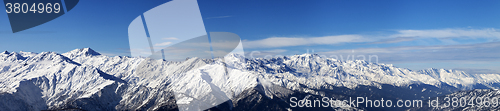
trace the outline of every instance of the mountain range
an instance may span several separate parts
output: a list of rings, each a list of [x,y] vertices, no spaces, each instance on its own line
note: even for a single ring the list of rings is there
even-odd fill
[[[242,55],[230,54],[224,57],[209,59],[203,59],[195,57],[188,58],[184,61],[170,61],[151,59],[146,57],[108,56],[102,55],[89,48],[82,48],[61,54],[53,52],[34,53],[30,52],[0,52],[0,109],[11,110],[208,110],[304,110],[308,109],[327,110],[341,109],[346,110],[391,110],[391,108],[357,107],[335,107],[309,108],[291,107],[291,97],[302,98],[313,98],[330,97],[342,100],[358,97],[364,97],[376,99],[381,98],[394,100],[401,99],[428,99],[478,89],[494,90],[500,87],[500,74],[470,74],[465,71],[441,69],[428,69],[416,71],[387,64],[371,63],[359,60],[349,61],[342,61],[330,58],[325,58],[315,54],[307,54],[279,57],[269,59],[257,58],[246,58]],[[449,110],[447,109],[431,108],[430,110]],[[399,108],[403,111],[407,108]]]

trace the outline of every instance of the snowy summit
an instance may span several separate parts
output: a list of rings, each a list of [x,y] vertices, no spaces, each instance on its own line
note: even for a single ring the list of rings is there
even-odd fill
[[[291,107],[280,105],[286,103],[290,95],[309,95],[336,94],[357,95],[390,98],[407,98],[412,99],[449,94],[455,91],[480,88],[499,88],[500,78],[499,74],[469,74],[462,71],[439,69],[433,69],[414,71],[389,65],[371,63],[359,60],[351,61],[342,61],[330,58],[324,58],[314,54],[306,54],[266,59],[258,58],[254,59],[235,54],[230,54],[223,58],[207,59],[191,58],[181,62],[174,62],[144,58],[119,56],[111,57],[102,55],[89,48],[83,48],[60,54],[52,52],[33,53],[25,52],[4,52],[0,54],[0,99],[0,109],[13,110],[49,110],[72,109],[95,110],[153,110],[176,109],[185,110],[189,108],[196,107],[202,110],[232,101],[230,107],[234,109],[260,108],[259,105],[276,105],[275,110],[286,109]],[[359,90],[370,90],[372,93],[365,93]]]

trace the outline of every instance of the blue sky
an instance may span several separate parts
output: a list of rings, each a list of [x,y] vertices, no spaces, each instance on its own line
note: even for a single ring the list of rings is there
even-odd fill
[[[314,51],[319,54],[344,60],[348,55],[353,55],[358,59],[362,56],[377,55],[380,63],[385,63],[416,70],[428,68],[441,68],[466,70],[471,72],[484,73],[499,72],[500,60],[500,1],[484,1],[478,2],[466,0],[412,0],[375,1],[345,0],[318,0],[314,1],[296,0],[198,0],[200,9],[207,32],[230,32],[238,34],[242,38],[246,53],[260,52],[251,56],[260,57],[300,54]],[[65,52],[78,48],[90,47],[99,52],[109,55],[131,55],[128,51],[129,46],[127,29],[130,23],[140,14],[152,8],[168,1],[169,0],[151,0],[145,1],[133,0],[107,1],[99,0],[81,0],[79,4],[71,11],[60,17],[42,25],[18,33],[12,34],[6,12],[0,15],[0,50],[40,52],[46,51]]]

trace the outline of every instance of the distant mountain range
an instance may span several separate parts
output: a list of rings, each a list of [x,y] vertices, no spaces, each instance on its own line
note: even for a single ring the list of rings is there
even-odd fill
[[[324,58],[314,54],[306,54],[265,59],[259,58],[247,58],[237,54],[230,54],[222,58],[204,59],[193,57],[180,62],[157,60],[141,57],[131,57],[119,56],[111,57],[103,55],[89,48],[83,48],[61,54],[50,52],[35,53],[29,52],[6,52],[0,53],[0,109],[11,110],[143,110],[289,110],[305,110],[309,109],[324,110],[333,110],[337,109],[350,110],[393,110],[394,108],[378,108],[361,106],[357,107],[347,107],[307,108],[291,107],[290,97],[303,98],[311,98],[332,97],[342,100],[359,97],[366,97],[376,99],[383,98],[388,100],[407,99],[421,99],[425,101],[434,97],[444,96],[448,94],[471,94],[479,91],[474,89],[496,89],[500,87],[500,74],[469,74],[463,71],[440,69],[430,69],[415,71],[404,68],[399,68],[389,64],[377,64],[359,60],[353,61],[342,61],[330,58]],[[449,110],[447,109],[432,108],[428,110]],[[421,110],[425,109],[413,108],[408,110]],[[407,108],[395,108],[402,111]],[[497,107],[488,109],[499,109]]]

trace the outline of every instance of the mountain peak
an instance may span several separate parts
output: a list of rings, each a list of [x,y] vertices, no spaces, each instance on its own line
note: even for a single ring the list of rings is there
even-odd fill
[[[95,51],[90,48],[84,48],[80,49],[76,49],[69,52],[63,54],[63,55],[71,58],[75,56],[94,56],[101,55],[101,54]]]
[[[8,58],[10,58],[10,60],[24,60],[28,58],[23,56],[19,53],[17,52],[7,53],[9,52],[5,53],[7,52],[2,52],[2,54],[6,53]]]
[[[245,58],[244,55],[239,54],[235,53],[230,53],[226,55],[226,57],[239,58]]]
[[[306,53],[298,55],[294,55],[296,56],[301,57],[311,57],[320,56],[318,54]]]
[[[81,49],[83,51],[80,51],[87,55],[101,55],[101,54],[95,51],[90,48],[85,48]]]
[[[5,52],[0,53],[1,54],[11,54],[7,51],[3,51]]]
[[[321,56],[317,54],[305,53],[304,54],[289,56],[291,58],[311,58],[309,59],[317,58],[315,59],[319,58],[323,58]]]
[[[450,73],[457,72],[464,72],[460,70],[447,69],[439,68],[440,69],[436,68],[427,68],[429,69],[424,69],[419,72],[433,72],[437,73],[444,72]]]

